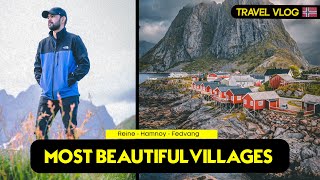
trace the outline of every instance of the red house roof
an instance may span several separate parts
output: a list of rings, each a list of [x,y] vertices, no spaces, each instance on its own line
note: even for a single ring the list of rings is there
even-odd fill
[[[244,98],[249,95],[253,100],[261,100],[276,99],[280,98],[278,94],[274,91],[265,91],[263,92],[258,92],[250,93],[246,94],[243,98]]]

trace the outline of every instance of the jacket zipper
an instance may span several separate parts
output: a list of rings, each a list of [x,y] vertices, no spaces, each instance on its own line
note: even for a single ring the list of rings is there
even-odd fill
[[[54,86],[54,71],[56,55],[57,43],[54,41],[55,46],[54,55],[53,69],[52,76],[52,96],[54,100],[54,88],[53,90]]]

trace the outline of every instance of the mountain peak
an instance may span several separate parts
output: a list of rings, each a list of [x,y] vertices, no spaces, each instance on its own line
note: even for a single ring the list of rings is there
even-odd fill
[[[139,69],[143,71],[153,71],[158,72],[169,71],[173,68],[182,66],[183,71],[201,71],[224,66],[243,69],[247,71],[261,71],[266,67],[258,65],[265,63],[264,61],[271,58],[273,61],[267,64],[285,68],[293,64],[303,68],[309,65],[302,55],[296,43],[290,36],[280,19],[236,19],[231,16],[231,9],[234,5],[241,4],[271,4],[268,0],[261,1],[259,0],[241,0],[237,1],[225,0],[222,4],[210,3],[201,3],[191,7],[180,10],[170,26],[164,37],[149,51],[144,56],[140,58]]]
[[[3,96],[8,95],[5,89],[1,89],[3,90],[0,90],[0,96]]]

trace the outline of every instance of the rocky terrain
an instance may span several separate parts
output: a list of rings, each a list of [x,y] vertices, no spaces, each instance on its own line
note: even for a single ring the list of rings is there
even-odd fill
[[[287,178],[295,178],[306,179],[314,177],[320,178],[320,119],[318,116],[308,117],[299,117],[267,110],[262,111],[254,117],[241,108],[230,110],[226,108],[222,108],[206,101],[202,98],[188,90],[181,81],[165,80],[151,82],[147,81],[139,86],[139,127],[142,129],[218,129],[219,133],[219,138],[224,139],[284,139],[289,143],[290,149],[290,166],[288,170],[282,173],[274,174],[247,174],[254,179]]]
[[[296,64],[300,67],[307,67],[308,63],[302,55],[297,45],[285,28],[281,19],[236,19],[231,16],[231,8],[235,5],[247,4],[253,5],[272,4],[267,0],[240,0],[236,1],[226,0],[220,4],[214,2],[200,3],[196,5],[189,5],[184,7],[180,10],[163,38],[149,51],[139,59],[139,65],[140,71],[147,72],[157,72],[170,71],[170,69],[183,64],[182,70],[189,71],[205,70],[202,68],[213,68],[219,65],[224,64],[230,68],[252,71],[252,70],[259,71],[268,67],[273,66],[286,68],[292,64]],[[206,64],[209,66],[201,66],[201,64]]]

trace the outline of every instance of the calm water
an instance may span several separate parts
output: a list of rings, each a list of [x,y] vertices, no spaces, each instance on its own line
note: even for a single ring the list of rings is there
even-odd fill
[[[159,74],[153,73],[139,73],[139,84],[143,83],[145,81],[149,78],[164,78],[169,76],[169,73],[163,73]]]

